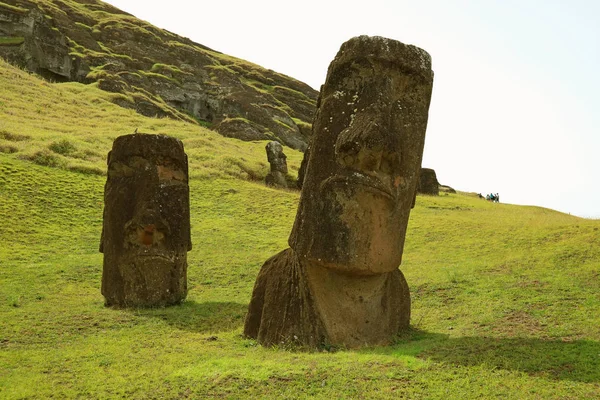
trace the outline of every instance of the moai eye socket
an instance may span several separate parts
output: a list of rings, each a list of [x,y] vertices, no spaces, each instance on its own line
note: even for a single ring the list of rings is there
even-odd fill
[[[164,183],[175,184],[186,184],[187,180],[186,174],[177,162],[167,157],[162,157],[157,160],[156,168],[158,176],[160,181]]]
[[[160,181],[169,181],[172,183],[181,183],[186,184],[186,179],[185,172],[177,167],[173,166],[161,165],[157,165],[157,169],[158,175]]]
[[[135,170],[126,164],[121,162],[115,161],[116,162],[111,162],[108,168],[108,178],[126,178],[131,177],[135,175]]]

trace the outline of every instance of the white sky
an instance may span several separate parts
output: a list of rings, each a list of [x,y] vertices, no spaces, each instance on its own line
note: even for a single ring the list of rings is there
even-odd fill
[[[502,202],[543,206],[580,216],[600,218],[600,161],[596,154],[600,149],[600,0],[410,0],[328,1],[220,0],[208,1],[108,0],[111,4],[158,26],[230,55],[247,60],[303,81],[318,90],[324,80],[327,68],[342,43],[351,37],[363,34],[384,36],[422,47],[432,55],[435,77],[423,165],[435,169],[440,182],[459,190],[485,193],[498,192]]]

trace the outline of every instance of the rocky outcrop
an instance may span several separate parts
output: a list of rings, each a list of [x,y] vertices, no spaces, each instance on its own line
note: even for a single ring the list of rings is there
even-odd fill
[[[27,0],[7,0],[0,4],[0,56],[51,81],[75,81],[85,83],[96,82],[101,89],[119,94],[113,97],[116,104],[134,109],[144,115],[175,118],[206,125],[227,136],[248,140],[276,139],[284,144],[297,149],[305,150],[315,109],[318,92],[303,83],[268,69],[221,53],[140,20],[105,3],[95,0],[79,1],[76,5],[58,0],[39,2]]]
[[[83,81],[90,69],[78,59],[71,57],[67,37],[59,31],[53,29],[50,20],[45,17],[44,13],[37,9],[29,10],[17,7],[11,8],[0,5],[0,54],[9,61],[36,73],[49,80],[60,82],[74,80]]]
[[[451,187],[446,185],[441,185],[440,183],[439,187],[439,191],[445,193],[449,193],[453,194],[457,193],[456,190]]]

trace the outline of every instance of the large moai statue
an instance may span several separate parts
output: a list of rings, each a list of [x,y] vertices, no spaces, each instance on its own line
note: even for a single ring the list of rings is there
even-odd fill
[[[271,141],[266,146],[267,159],[270,164],[270,171],[265,179],[265,183],[269,186],[287,188],[286,176],[288,172],[287,162],[287,158],[283,151],[283,147],[278,141]]]
[[[126,307],[155,307],[180,303],[187,295],[187,251],[191,250],[188,173],[187,158],[181,140],[163,135],[133,134],[117,137],[108,156],[108,173],[104,197],[104,218],[100,250],[104,255],[101,291],[105,298],[107,306]]]
[[[264,345],[291,343],[316,348],[327,345],[351,347],[387,344],[410,325],[410,296],[407,282],[398,267],[401,261],[408,220],[420,170],[433,81],[430,56],[422,49],[385,38],[360,36],[343,44],[328,70],[326,81],[321,90],[299,206],[288,248],[266,261],[257,277],[243,333]]]

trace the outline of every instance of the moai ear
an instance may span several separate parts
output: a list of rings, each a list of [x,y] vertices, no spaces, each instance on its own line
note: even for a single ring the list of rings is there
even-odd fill
[[[421,174],[417,175],[416,183],[412,201],[411,208],[412,210],[415,206],[416,202],[416,198],[420,182],[420,175]],[[419,167],[419,171],[420,169],[422,167]]]
[[[188,158],[187,154],[184,154],[184,169],[187,181],[188,181],[188,188],[189,186],[189,171]],[[187,251],[191,251],[192,250],[191,231],[191,225],[188,231],[188,242]],[[188,205],[189,203],[189,198],[188,200]]]
[[[103,223],[101,237],[100,239],[99,252],[102,253],[104,252],[104,245],[103,247],[104,241],[104,225]],[[110,163],[110,159],[112,151],[112,150],[108,152],[107,159],[107,167]]]
[[[104,227],[102,227],[101,237],[100,239],[99,252],[101,253],[105,252],[103,251],[104,235]]]

